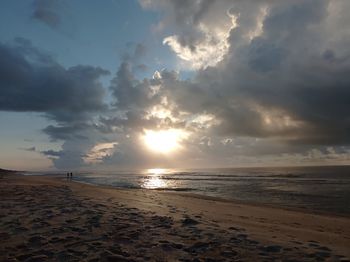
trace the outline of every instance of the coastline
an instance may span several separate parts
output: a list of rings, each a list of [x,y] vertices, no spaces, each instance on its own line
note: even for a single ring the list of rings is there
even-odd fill
[[[105,172],[77,173],[74,178],[75,181],[87,182],[92,184],[112,186],[117,188],[146,189],[162,192],[176,192],[190,194],[196,194],[228,200],[238,201],[244,203],[272,206],[323,214],[334,214],[344,216],[350,216],[350,208],[348,202],[350,186],[350,180],[348,175],[350,171],[349,167],[342,166],[340,170],[333,167],[328,167],[321,170],[317,167],[289,169],[285,168],[249,169],[239,170],[232,168],[217,170],[204,169],[200,171],[196,170],[166,169],[153,169],[123,172]]]
[[[1,209],[10,213],[1,218],[6,222],[1,224],[0,234],[8,240],[0,245],[3,260],[16,257],[20,253],[25,255],[25,248],[16,248],[21,244],[28,248],[30,237],[41,236],[48,243],[38,245],[41,251],[46,248],[51,248],[51,253],[45,255],[48,259],[60,252],[50,245],[51,237],[36,229],[30,229],[33,225],[22,215],[27,212],[25,204],[27,199],[38,207],[32,209],[34,219],[41,220],[45,233],[63,228],[62,237],[72,236],[83,241],[96,235],[103,236],[95,245],[99,257],[93,257],[85,252],[80,255],[73,250],[65,252],[73,259],[81,259],[83,254],[88,256],[82,260],[90,261],[89,259],[105,260],[112,257],[124,257],[125,261],[140,260],[156,261],[160,256],[160,261],[176,261],[180,258],[188,259],[218,257],[224,261],[232,261],[233,258],[244,261],[255,261],[280,259],[284,260],[313,261],[317,259],[328,261],[347,261],[350,257],[350,218],[331,214],[319,214],[250,203],[249,204],[180,192],[162,192],[150,190],[117,189],[112,187],[90,185],[67,180],[57,176],[36,176],[6,175],[1,180],[2,194]],[[89,209],[92,214],[97,214],[104,223],[95,229],[94,224],[87,218],[83,221],[75,220],[83,215],[88,217]],[[81,213],[65,213],[60,201],[61,196],[72,200],[64,204],[76,203],[71,208]],[[42,206],[42,199],[34,194],[39,190],[43,196],[51,198],[56,203],[48,206]],[[28,242],[22,243],[16,232],[28,237]],[[116,243],[125,254],[111,250]],[[68,221],[72,220],[76,231],[70,232]],[[45,219],[41,214],[49,212],[52,216]],[[135,249],[142,249],[146,249],[137,256]],[[10,224],[10,219],[16,218],[17,224]],[[69,239],[62,240],[62,245],[69,244]],[[112,234],[107,233],[114,229],[118,229]],[[122,240],[116,239],[116,233]],[[88,245],[83,244],[80,250]],[[14,203],[11,207],[8,202]]]
[[[148,189],[140,187],[121,187],[103,184],[96,184],[88,182],[83,180],[79,180],[73,179],[72,182],[84,184],[94,187],[113,189],[121,191],[126,190],[134,190],[138,191],[139,190],[149,192],[147,191],[153,192],[177,195],[181,197],[188,197],[207,200],[237,204],[256,207],[263,207],[281,210],[289,211],[293,211],[310,214],[327,216],[332,217],[339,217],[350,218],[350,213],[341,212],[326,210],[314,209],[316,208],[298,207],[289,205],[266,203],[254,201],[246,200],[242,200],[208,195],[202,192],[202,193],[193,192],[193,188],[179,188],[175,190],[174,189],[160,188],[152,188]],[[58,179],[65,180],[65,174],[61,174],[57,173],[49,174],[44,173],[40,175],[28,175],[32,176],[48,177]],[[310,168],[314,168],[316,166],[306,166]],[[343,168],[346,166],[335,166],[338,167]],[[22,175],[20,171],[16,172]],[[335,167],[333,166],[326,166],[329,167]],[[295,168],[294,166],[289,168]]]

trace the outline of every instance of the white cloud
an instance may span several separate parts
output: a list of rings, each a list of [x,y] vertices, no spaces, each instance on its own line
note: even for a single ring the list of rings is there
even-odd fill
[[[115,148],[118,143],[116,142],[113,142],[109,143],[100,143],[95,145],[86,155],[83,159],[86,162],[84,163],[92,164],[101,163],[104,159],[105,158],[111,156],[115,150]]]
[[[201,69],[205,68],[209,66],[214,66],[223,59],[227,52],[229,47],[227,40],[230,30],[236,25],[232,23],[232,27],[224,31],[211,31],[203,25],[198,28],[203,34],[203,39],[192,47],[182,45],[177,35],[168,36],[163,40],[163,44],[167,45],[176,53],[179,58],[183,60],[183,66],[194,70]]]
[[[326,162],[349,161],[350,127],[349,121],[350,103],[349,84],[350,64],[349,1],[307,0],[300,1],[288,0],[283,1],[185,0],[142,0],[143,8],[158,10],[162,15],[156,30],[162,41],[176,53],[183,68],[195,70],[193,79],[182,80],[177,71],[159,70],[148,78],[138,80],[133,71],[132,60],[122,63],[110,86],[113,102],[107,111],[94,121],[94,125],[82,125],[78,135],[74,125],[72,129],[60,128],[46,130],[58,134],[66,141],[59,158],[66,161],[70,159],[81,161],[81,156],[85,154],[84,163],[106,164],[131,167],[140,166],[203,166],[258,165]],[[140,137],[149,129],[151,145],[159,141],[158,136],[154,135],[156,131],[173,129],[188,132],[188,137],[181,141],[182,149],[181,154],[167,155],[151,154]],[[94,130],[93,135],[87,135],[74,142],[85,129]],[[114,143],[101,143],[101,141],[118,141],[118,145]]]

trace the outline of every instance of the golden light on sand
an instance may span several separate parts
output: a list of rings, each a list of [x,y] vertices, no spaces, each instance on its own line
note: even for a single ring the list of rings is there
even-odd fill
[[[167,130],[156,130],[158,131],[150,130],[145,130],[145,132],[143,136],[143,140],[146,146],[151,150],[155,152],[166,154],[175,151],[179,149],[181,140],[185,137],[185,132],[181,130],[175,129],[169,129]]]

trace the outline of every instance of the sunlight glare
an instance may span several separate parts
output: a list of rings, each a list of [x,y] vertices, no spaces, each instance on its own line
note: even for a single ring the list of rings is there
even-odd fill
[[[165,188],[167,187],[167,183],[164,180],[157,176],[151,176],[153,177],[149,177],[143,184],[142,187],[148,189],[154,189]]]
[[[148,174],[159,175],[165,173],[166,173],[167,169],[159,168],[151,168],[153,169],[148,169],[147,172]]]
[[[152,151],[166,154],[176,150],[180,147],[179,142],[183,139],[185,134],[183,131],[176,129],[169,129],[167,130],[161,130],[157,131],[151,130],[145,130],[145,132],[143,138],[145,145]]]

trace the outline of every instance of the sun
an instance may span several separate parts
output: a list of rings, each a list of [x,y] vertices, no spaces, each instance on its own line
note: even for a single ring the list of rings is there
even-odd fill
[[[180,148],[180,144],[179,144],[184,137],[185,133],[181,130],[175,129],[170,129],[166,130],[156,130],[158,131],[150,130],[146,130],[144,131],[143,140],[146,146],[152,151],[165,154],[176,151]]]

